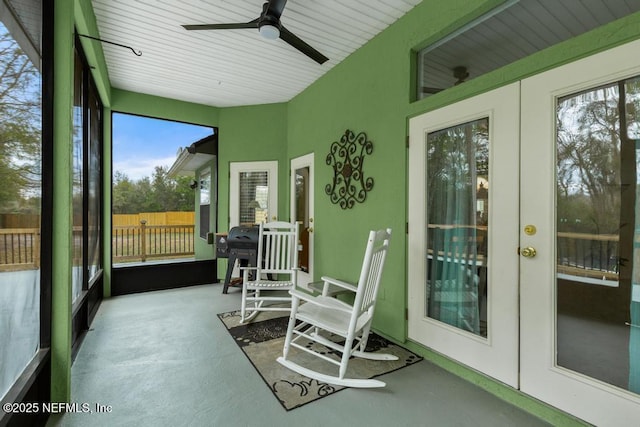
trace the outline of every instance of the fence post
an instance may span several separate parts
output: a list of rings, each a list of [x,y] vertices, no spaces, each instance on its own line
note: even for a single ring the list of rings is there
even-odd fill
[[[41,233],[39,229],[33,233],[33,237],[34,241],[32,243],[32,260],[36,269],[40,269],[40,263],[41,257],[40,250],[41,240],[40,242],[41,237]]]
[[[146,261],[146,225],[147,221],[143,219],[144,220],[140,220],[141,246],[141,261],[144,262]]]

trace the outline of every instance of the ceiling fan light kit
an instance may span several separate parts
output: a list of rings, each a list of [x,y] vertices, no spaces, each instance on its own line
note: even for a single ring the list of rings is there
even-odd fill
[[[282,26],[280,21],[280,17],[284,9],[287,0],[270,0],[263,4],[262,12],[259,17],[251,21],[244,23],[199,24],[191,25],[182,25],[187,30],[212,30],[235,29],[257,28],[263,38],[271,40],[280,38],[285,42],[321,65],[328,60],[328,58]]]
[[[269,24],[266,24],[259,27],[259,32],[263,38],[267,39],[268,40],[274,40],[279,38],[280,36],[280,32],[279,28],[273,25]]]

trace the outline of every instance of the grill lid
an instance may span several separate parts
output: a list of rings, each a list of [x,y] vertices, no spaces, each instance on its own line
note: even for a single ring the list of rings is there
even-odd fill
[[[238,248],[257,248],[257,244],[259,236],[259,226],[237,226],[230,228],[227,239],[227,244],[229,249]]]

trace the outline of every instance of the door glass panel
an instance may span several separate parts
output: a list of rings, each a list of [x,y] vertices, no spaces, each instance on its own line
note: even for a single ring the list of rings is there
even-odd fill
[[[427,134],[426,167],[427,172],[426,179],[427,251],[426,316],[483,337],[487,337],[487,253],[489,169],[489,118],[484,118]]]
[[[252,172],[240,172],[239,177],[240,198],[239,200],[240,224],[256,224],[267,221],[269,216],[269,208],[268,179],[269,175],[267,171],[256,171]]]
[[[635,78],[564,97],[557,101],[557,238],[556,243],[557,265],[556,299],[557,327],[556,343],[558,365],[628,390],[640,392],[640,228],[638,197],[638,163],[640,144],[640,79]]]
[[[299,268],[304,272],[309,272],[309,252],[308,248],[309,244],[309,227],[310,225],[308,220],[309,216],[308,212],[309,208],[309,167],[304,167],[295,170],[295,210],[296,216],[295,220],[300,223],[300,228],[299,235],[301,248],[300,249],[298,258]]]
[[[81,295],[83,288],[84,243],[83,239],[84,231],[84,166],[84,153],[83,149],[84,135],[84,107],[83,103],[84,87],[84,78],[82,60],[76,50],[75,55],[74,90],[73,99],[73,137],[72,144],[73,156],[72,173],[73,179],[72,183],[73,199],[72,213],[73,223],[73,257],[72,300],[75,302]]]

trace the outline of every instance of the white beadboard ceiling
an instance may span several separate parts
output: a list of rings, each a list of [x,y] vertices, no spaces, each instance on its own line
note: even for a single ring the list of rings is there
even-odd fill
[[[301,92],[321,76],[418,4],[422,0],[289,0],[281,16],[282,25],[330,59],[321,66],[281,40],[264,40],[255,29],[187,31],[180,25],[247,22],[257,18],[261,13],[264,0],[92,0],[100,34],[89,35],[129,46],[142,52],[141,56],[134,55],[130,50],[106,43],[102,43],[111,85],[115,88],[220,107],[286,102]]]
[[[507,0],[500,6],[442,40],[424,49],[420,55],[422,92],[419,97],[425,96],[455,86],[457,79],[453,71],[455,67],[464,67],[469,75],[463,80],[467,81],[518,60],[553,45],[634,13],[640,11],[640,0]]]

